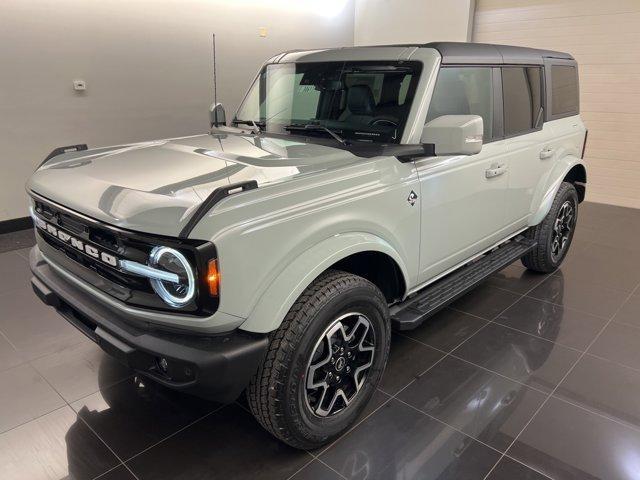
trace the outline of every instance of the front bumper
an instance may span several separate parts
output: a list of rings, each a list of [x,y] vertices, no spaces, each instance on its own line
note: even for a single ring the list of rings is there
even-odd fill
[[[34,275],[31,281],[34,292],[46,304],[54,308],[68,321],[107,352],[137,372],[173,389],[181,390],[216,401],[226,403],[235,400],[246,386],[262,361],[267,350],[268,340],[265,335],[255,335],[237,330],[228,333],[213,336],[191,335],[139,328],[121,314],[113,312],[87,293],[79,290],[55,272],[42,256],[37,246],[32,249],[30,256],[31,269]]]

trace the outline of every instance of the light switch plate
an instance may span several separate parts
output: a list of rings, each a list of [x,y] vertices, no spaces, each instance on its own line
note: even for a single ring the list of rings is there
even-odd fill
[[[79,91],[85,91],[86,89],[86,83],[84,80],[80,79],[75,79],[77,80],[73,80],[73,84],[74,90]]]

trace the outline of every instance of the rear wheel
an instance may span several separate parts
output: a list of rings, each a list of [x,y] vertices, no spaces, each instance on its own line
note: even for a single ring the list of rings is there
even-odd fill
[[[316,448],[330,441],[348,428],[363,410],[374,391],[387,361],[390,337],[390,326],[386,301],[380,290],[364,278],[338,271],[330,271],[320,277],[309,286],[293,306],[280,327],[273,333],[266,359],[250,383],[247,393],[250,408],[261,425],[278,438],[293,447],[307,449]]]
[[[557,269],[564,259],[570,247],[574,235],[578,211],[578,197],[576,189],[571,183],[563,182],[559,189],[549,212],[541,223],[527,231],[527,236],[538,243],[532,251],[522,258],[522,262],[528,269],[539,272],[548,273]]]

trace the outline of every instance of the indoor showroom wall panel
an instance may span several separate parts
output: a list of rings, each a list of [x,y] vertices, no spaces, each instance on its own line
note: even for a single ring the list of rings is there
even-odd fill
[[[574,55],[580,65],[581,114],[589,130],[586,157],[589,169],[588,200],[640,208],[640,146],[637,141],[640,120],[640,0],[613,0],[605,2],[593,0],[479,0],[476,7],[473,40],[479,42],[511,44],[567,51]]]
[[[355,22],[354,41],[355,45],[377,45],[407,43],[426,43],[432,41],[470,41],[475,0],[356,0],[355,7]]]
[[[211,32],[217,35],[218,100],[225,104],[228,114],[233,113],[262,62],[277,52],[298,48],[353,46],[354,0],[138,0],[134,1],[114,0],[1,0],[0,5],[0,63],[3,67],[0,77],[0,186],[0,221],[27,215],[24,185],[29,175],[49,152],[57,146],[86,143],[91,147],[203,133],[208,127],[207,109],[213,97],[211,50]],[[88,85],[85,93],[73,92],[73,79],[84,79]],[[260,27],[266,28],[267,37],[259,36]]]

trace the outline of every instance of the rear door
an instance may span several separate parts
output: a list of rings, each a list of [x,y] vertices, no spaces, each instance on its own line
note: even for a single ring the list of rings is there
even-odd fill
[[[482,116],[484,125],[484,146],[479,154],[468,156],[442,156],[427,158],[415,161],[421,185],[420,200],[421,210],[420,283],[429,280],[490,246],[503,237],[506,220],[505,198],[508,185],[508,172],[506,165],[508,152],[501,130],[502,119],[500,107],[501,95],[496,75],[500,75],[499,69],[491,66],[454,66],[441,68],[432,97],[426,121],[430,121],[442,115],[461,114],[473,114]],[[499,169],[500,175],[487,175],[487,171]]]
[[[553,167],[556,150],[553,140],[553,127],[544,121],[546,107],[542,66],[505,66],[501,68],[502,80],[505,140],[508,148],[509,185],[506,201],[507,222],[510,229],[515,230],[526,226],[536,200],[542,193],[540,187]]]

